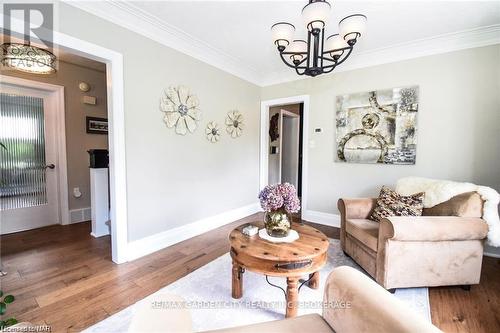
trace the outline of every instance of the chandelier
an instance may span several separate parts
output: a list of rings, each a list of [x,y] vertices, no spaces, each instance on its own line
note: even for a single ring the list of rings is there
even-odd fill
[[[331,72],[348,58],[352,51],[358,39],[364,32],[367,19],[365,15],[359,14],[350,15],[342,19],[339,23],[339,34],[335,34],[331,35],[325,39],[325,25],[330,15],[331,6],[326,0],[310,0],[308,4],[302,9],[302,18],[307,28],[307,40],[298,39],[294,39],[295,26],[289,23],[281,22],[274,24],[271,29],[273,41],[277,48],[281,58],[286,65],[294,69],[298,75],[306,75],[314,77],[321,74]]]
[[[5,43],[1,45],[2,49],[2,54],[1,63],[5,66],[21,71],[34,74],[51,74],[56,72],[55,64],[56,56],[49,51],[38,47],[27,44],[15,43]]]

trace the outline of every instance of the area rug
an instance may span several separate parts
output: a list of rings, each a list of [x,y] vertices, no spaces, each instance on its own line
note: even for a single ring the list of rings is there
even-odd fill
[[[181,295],[188,302],[194,302],[190,310],[195,331],[203,331],[281,319],[284,318],[285,308],[283,291],[268,284],[263,275],[253,273],[248,271],[244,273],[243,286],[243,297],[238,300],[231,299],[231,259],[229,254],[225,254],[195,271],[171,284],[155,293],[170,293]],[[299,291],[299,300],[302,305],[299,309],[298,314],[321,313],[319,306],[322,299],[326,278],[333,268],[344,265],[350,266],[365,272],[361,268],[342,252],[339,240],[330,239],[330,245],[328,253],[328,263],[320,272],[320,286],[316,291],[305,286]],[[397,289],[395,296],[400,299],[431,322],[428,292],[427,288]],[[83,332],[126,332],[134,312],[136,303],[87,329]],[[269,281],[286,289],[286,281],[282,278],[275,278],[269,277]],[[207,309],[208,302],[216,302],[217,308]],[[149,299],[145,298],[139,302],[145,302]]]

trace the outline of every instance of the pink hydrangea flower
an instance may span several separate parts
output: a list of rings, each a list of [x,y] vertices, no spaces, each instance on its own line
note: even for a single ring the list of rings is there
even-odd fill
[[[266,186],[259,194],[259,198],[261,206],[264,211],[269,212],[284,208],[283,209],[287,212],[290,213],[297,213],[300,209],[300,201],[297,195],[296,189],[292,184],[288,183],[284,183],[282,184],[275,184]]]

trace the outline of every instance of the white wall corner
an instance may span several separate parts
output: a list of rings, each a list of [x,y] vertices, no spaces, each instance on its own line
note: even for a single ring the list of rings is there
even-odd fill
[[[128,253],[127,260],[131,261],[160,250],[172,245],[230,223],[261,211],[259,202],[248,205],[197,221],[153,235],[134,241],[128,243]]]
[[[329,226],[334,227],[340,228],[340,215],[336,214],[327,213],[316,211],[309,210],[305,210],[302,214],[302,219],[306,221],[325,225]]]

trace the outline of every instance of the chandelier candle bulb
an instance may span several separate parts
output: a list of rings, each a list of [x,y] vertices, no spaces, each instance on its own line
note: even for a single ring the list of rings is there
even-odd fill
[[[302,9],[302,18],[307,28],[307,38],[297,39],[292,39],[296,29],[291,23],[281,22],[275,24],[271,27],[273,42],[276,46],[283,62],[289,67],[293,68],[298,75],[305,75],[314,77],[323,74],[332,72],[336,67],[344,62],[351,54],[358,38],[364,33],[367,19],[365,15],[359,14],[350,15],[341,20],[339,24],[340,34],[332,35],[325,39],[325,25],[330,16],[331,5],[325,0],[310,0],[308,4]]]

